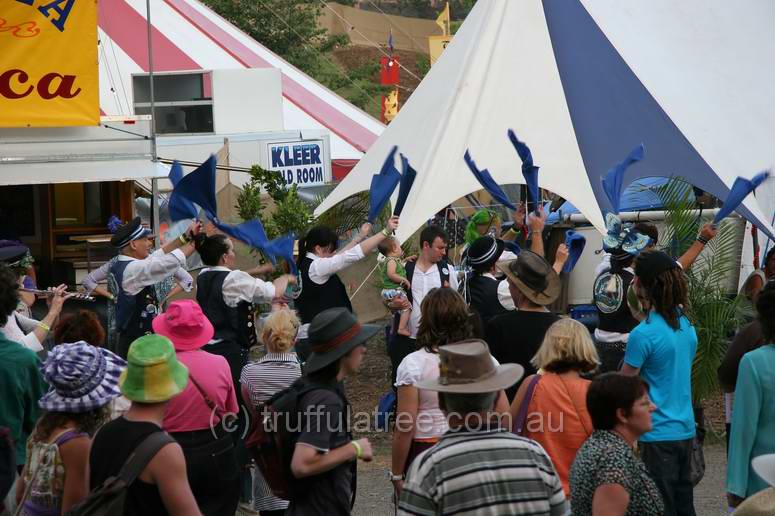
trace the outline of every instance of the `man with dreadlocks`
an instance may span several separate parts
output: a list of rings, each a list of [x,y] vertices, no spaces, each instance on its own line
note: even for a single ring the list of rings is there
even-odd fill
[[[642,459],[663,496],[666,515],[694,515],[693,498],[693,487],[690,475],[695,423],[692,407],[691,370],[697,347],[697,336],[695,330],[684,313],[684,307],[687,302],[687,285],[681,266],[664,252],[651,250],[642,252],[636,259],[634,287],[639,299],[648,312],[646,319],[630,332],[621,373],[633,376],[638,374],[649,384],[649,397],[657,407],[652,416],[653,429],[640,438],[639,447]]]

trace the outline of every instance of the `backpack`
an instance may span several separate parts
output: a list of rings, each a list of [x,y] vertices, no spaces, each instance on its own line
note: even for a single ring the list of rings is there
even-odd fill
[[[380,397],[377,408],[375,422],[375,431],[388,432],[390,429],[390,424],[393,419],[394,421],[397,401],[396,393],[392,390],[391,390]]]
[[[125,501],[128,488],[140,474],[155,455],[166,445],[176,441],[164,431],[158,431],[146,437],[130,455],[122,467],[117,476],[112,476],[108,478],[98,487],[90,492],[84,500],[70,509],[67,516],[111,516],[124,514]]]
[[[315,390],[327,390],[337,393],[334,389],[324,385],[310,383],[302,378],[287,388],[273,395],[270,399],[256,407],[257,417],[253,417],[244,442],[271,491],[275,496],[290,501],[298,494],[293,490],[297,481],[291,471],[291,462],[301,426],[300,421],[301,409],[299,405],[301,398],[308,393]]]

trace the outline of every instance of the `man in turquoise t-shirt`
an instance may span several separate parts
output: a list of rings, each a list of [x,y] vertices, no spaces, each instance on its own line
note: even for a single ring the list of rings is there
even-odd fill
[[[695,515],[693,504],[693,487],[690,476],[690,470],[695,424],[692,406],[691,381],[691,370],[697,346],[696,331],[681,310],[687,301],[687,285],[681,269],[673,259],[661,251],[649,251],[641,254],[635,263],[636,289],[645,305],[650,305],[649,316],[630,333],[621,373],[631,375],[640,375],[649,385],[649,395],[657,408],[652,417],[652,430],[640,438],[639,447],[642,459],[663,496],[666,515]]]

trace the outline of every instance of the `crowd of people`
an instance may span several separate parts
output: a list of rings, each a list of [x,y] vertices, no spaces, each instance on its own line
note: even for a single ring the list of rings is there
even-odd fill
[[[693,404],[691,377],[699,339],[687,315],[686,272],[717,230],[706,224],[686,253],[676,259],[657,249],[658,229],[647,224],[621,225],[604,240],[605,258],[598,269],[592,294],[600,321],[593,333],[579,321],[553,312],[569,250],[562,244],[548,261],[542,235],[547,220],[541,209],[527,215],[521,205],[513,217],[519,222],[503,231],[497,214],[483,209],[472,216],[464,236],[463,264],[453,265],[447,255],[451,241],[442,227],[431,224],[420,231],[418,256],[406,258],[393,234],[400,221],[394,216],[374,235],[369,223],[342,249],[335,231],[316,226],[299,240],[298,275],[280,274],[270,282],[255,276],[267,270],[237,270],[233,240],[220,233],[208,233],[195,221],[184,234],[152,252],[152,234],[136,219],[119,228],[111,240],[119,255],[84,280],[87,291],[108,297],[112,306],[105,326],[91,310],[62,314],[70,295],[63,285],[49,290],[46,317],[35,321],[21,292],[30,268],[23,245],[0,247],[0,444],[5,446],[0,467],[0,495],[8,492],[2,514],[40,515],[85,514],[99,504],[120,503],[125,514],[234,515],[244,499],[261,515],[350,515],[357,490],[357,462],[375,458],[370,439],[353,437],[345,380],[360,371],[369,341],[385,328],[359,323],[339,272],[378,250],[382,256],[378,294],[393,314],[387,345],[395,397],[389,472],[397,514],[695,515],[693,490],[702,475],[700,434]],[[771,251],[752,298],[756,319],[740,329],[719,369],[720,384],[735,397],[729,431],[727,486],[729,507],[744,515],[773,501],[775,474],[775,315],[775,282],[769,281],[775,260]],[[251,469],[255,432],[268,432],[263,417],[279,407],[295,412],[297,424],[274,449],[281,462]],[[186,257],[197,252],[205,265],[194,281],[185,269]],[[171,301],[173,280],[196,297]],[[104,496],[111,489],[125,490],[119,502]],[[259,321],[258,305],[272,308]],[[290,479],[289,485],[278,489],[278,478]],[[262,357],[251,356],[262,345]]]

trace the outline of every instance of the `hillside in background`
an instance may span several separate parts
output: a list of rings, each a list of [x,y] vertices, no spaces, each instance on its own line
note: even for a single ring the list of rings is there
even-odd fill
[[[399,104],[403,105],[429,69],[427,35],[442,32],[433,21],[443,7],[444,3],[427,0],[387,0],[346,1],[340,3],[363,9],[363,17],[354,22],[341,16],[342,6],[317,0],[202,0],[211,8],[259,42],[325,86],[376,118],[380,119],[381,97],[389,90],[379,84],[380,57],[387,54],[388,27],[393,27],[394,47],[401,64],[399,92]],[[452,12],[468,12],[461,4],[473,4],[476,0],[459,0],[451,2]],[[410,13],[415,19],[397,18]],[[339,27],[331,21],[332,17],[339,22]]]

